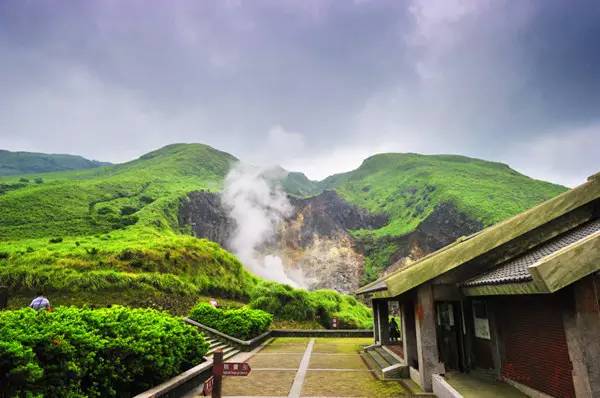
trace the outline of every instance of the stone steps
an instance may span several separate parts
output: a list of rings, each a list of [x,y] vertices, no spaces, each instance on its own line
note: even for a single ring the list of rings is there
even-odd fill
[[[215,351],[222,349],[223,351],[223,356],[225,360],[235,355],[241,351],[235,347],[229,345],[213,337],[210,337],[205,340],[209,345],[209,349],[204,357],[208,358],[212,357]]]
[[[398,380],[409,377],[408,368],[407,364],[398,360],[398,359],[391,355],[381,347],[377,346],[372,346],[362,351],[361,355],[370,368],[380,380]]]

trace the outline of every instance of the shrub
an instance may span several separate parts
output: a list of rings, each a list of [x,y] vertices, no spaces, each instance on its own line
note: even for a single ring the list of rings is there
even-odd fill
[[[271,282],[266,282],[259,285],[254,291],[251,297],[250,306],[273,314],[276,319],[287,321],[316,321],[326,328],[331,327],[333,317],[338,318],[338,327],[351,329],[372,327],[372,320],[370,310],[351,296],[346,296],[332,290],[319,290],[310,292]]]
[[[98,209],[97,213],[100,215],[104,215],[114,213],[113,209],[109,207],[102,207]]]
[[[26,309],[0,312],[0,373],[4,376],[0,381],[0,396],[37,396],[104,397],[131,396],[165,380],[200,362],[207,351],[208,345],[196,329],[167,314],[147,309],[132,309],[116,306],[97,310],[68,307],[59,307],[53,312]]]
[[[1,251],[0,252],[0,260],[4,259],[8,259],[10,257],[10,253],[9,252]]]
[[[49,243],[59,243],[63,241],[63,239],[64,238],[60,237],[49,238]]]
[[[217,309],[207,303],[198,303],[191,311],[189,317],[194,320],[231,336],[246,340],[253,338],[267,331],[272,321],[272,315],[264,311],[244,307],[236,309]]]
[[[24,177],[21,177],[19,180],[19,182],[28,183],[29,181],[30,180]]]
[[[120,210],[120,214],[123,216],[127,216],[136,213],[138,210],[140,210],[135,207],[131,206],[123,206]]]
[[[35,183],[38,184],[42,184],[44,182],[43,178],[39,177],[36,177],[34,180]]]

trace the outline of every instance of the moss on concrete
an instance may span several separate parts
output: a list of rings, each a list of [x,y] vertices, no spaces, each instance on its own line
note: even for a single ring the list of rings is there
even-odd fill
[[[358,369],[367,370],[365,364],[358,354],[338,354],[334,355],[322,353],[313,353],[309,365],[309,369]]]
[[[409,396],[408,392],[404,388],[400,383],[393,381],[382,381],[378,380],[369,372],[347,371],[322,371],[308,370],[302,392],[302,396],[316,397],[370,397],[387,398]]]

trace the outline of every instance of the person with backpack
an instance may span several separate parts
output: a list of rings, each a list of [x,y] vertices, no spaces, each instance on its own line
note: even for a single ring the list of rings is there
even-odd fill
[[[35,310],[50,310],[52,309],[49,301],[43,294],[43,292],[39,291],[36,296],[32,301],[29,306],[29,307],[34,309]]]

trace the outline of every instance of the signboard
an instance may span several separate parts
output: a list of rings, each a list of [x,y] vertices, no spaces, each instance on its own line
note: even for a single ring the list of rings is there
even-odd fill
[[[224,363],[222,375],[227,376],[246,376],[250,373],[251,369],[249,364],[244,362],[240,363]]]
[[[479,301],[473,301],[474,332],[476,338],[491,340],[490,326],[486,307],[485,302]]]
[[[214,382],[214,378],[215,377],[211,376],[203,383],[203,396],[208,396],[212,394]]]

